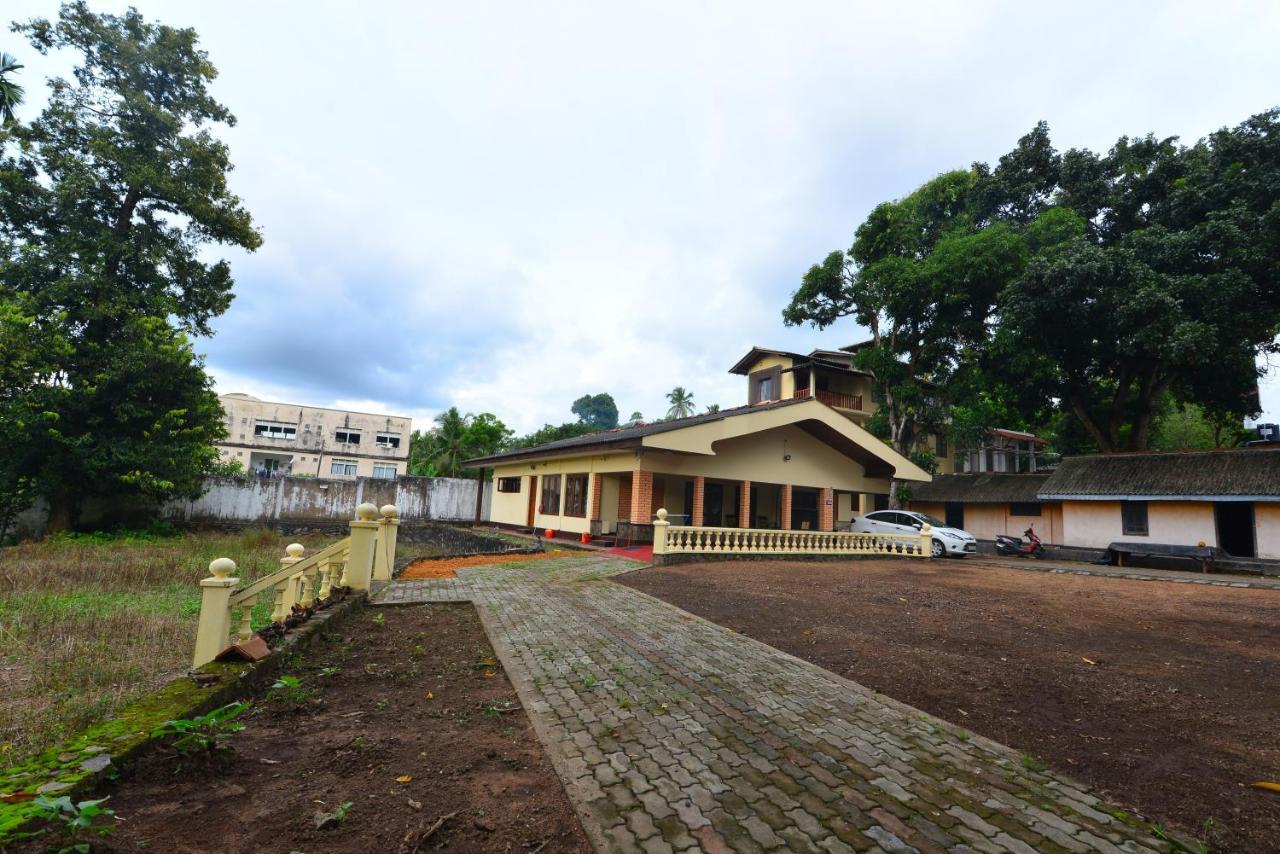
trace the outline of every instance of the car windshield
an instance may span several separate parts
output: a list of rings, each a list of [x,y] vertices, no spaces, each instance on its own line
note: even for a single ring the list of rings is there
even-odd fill
[[[948,527],[945,522],[925,514],[913,513],[913,516],[927,523],[933,527]]]

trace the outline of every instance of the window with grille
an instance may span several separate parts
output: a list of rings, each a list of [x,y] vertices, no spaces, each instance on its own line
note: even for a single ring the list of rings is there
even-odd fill
[[[1009,504],[1009,514],[1012,516],[1031,516],[1036,517],[1041,516],[1041,505],[1037,502],[1014,502]]]
[[[400,447],[401,439],[401,435],[397,433],[383,432],[376,433],[375,443],[378,447],[395,449]]]
[[[503,493],[517,493],[521,491],[521,477],[503,477],[498,479],[497,488],[498,492]]]
[[[339,443],[356,445],[360,443],[361,434],[358,430],[338,429],[335,432],[335,441]]]
[[[1148,523],[1148,505],[1146,501],[1121,501],[1122,531],[1124,535],[1137,536],[1147,536],[1149,532]]]
[[[562,476],[558,474],[552,475],[543,475],[541,479],[541,494],[539,512],[544,514],[555,515],[560,514],[561,494],[561,484]]]
[[[357,472],[357,461],[353,460],[345,460],[335,459],[331,461],[331,474],[342,476],[355,476]]]
[[[395,479],[397,476],[397,470],[395,465],[385,465],[375,464],[373,467],[373,477],[380,479]]]
[[[567,476],[565,484],[565,503],[564,516],[585,517],[587,509],[587,492],[589,476],[585,474]]]
[[[254,429],[254,437],[281,439],[292,439],[296,437],[297,430],[295,425],[272,422],[255,422]]]

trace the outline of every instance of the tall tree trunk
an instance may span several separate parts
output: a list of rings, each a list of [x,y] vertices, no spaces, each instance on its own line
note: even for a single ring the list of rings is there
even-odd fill
[[[1114,451],[1116,447],[1110,440],[1108,435],[1100,427],[1089,413],[1082,400],[1074,396],[1067,399],[1073,412],[1102,452]]]
[[[1141,389],[1129,440],[1129,450],[1139,451],[1148,450],[1150,429],[1155,401],[1168,387],[1170,380],[1157,380],[1154,366],[1148,373]]]
[[[75,496],[68,491],[58,490],[45,497],[49,504],[49,514],[45,533],[55,533],[71,530],[76,520],[77,510]]]

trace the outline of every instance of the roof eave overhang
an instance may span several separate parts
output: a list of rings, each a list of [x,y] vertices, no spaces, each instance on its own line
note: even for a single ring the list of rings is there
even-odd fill
[[[822,402],[809,398],[735,417],[691,426],[683,429],[645,436],[642,440],[644,448],[710,456],[716,453],[714,446],[717,442],[779,427],[794,425],[836,448],[862,465],[869,477],[892,477],[902,480],[928,482],[932,479],[929,474],[853,421]]]
[[[1162,502],[1185,501],[1216,502],[1280,502],[1280,495],[1207,495],[1181,494],[1177,495],[1161,494],[1080,494],[1058,493],[1041,493],[1036,496],[1041,500],[1060,501],[1138,501]]]
[[[466,468],[491,468],[495,466],[543,459],[581,457],[637,449],[641,447],[641,440],[637,438],[577,445],[566,447],[541,450],[532,448],[528,452],[477,458],[465,461],[461,464]]]

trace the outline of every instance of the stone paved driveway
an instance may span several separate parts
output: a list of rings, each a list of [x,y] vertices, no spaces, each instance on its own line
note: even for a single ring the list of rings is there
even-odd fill
[[[395,582],[377,595],[377,604],[474,601],[497,653],[583,820],[586,831],[599,851],[1019,851],[1170,851],[1170,845],[1123,821],[1080,784],[1039,770],[1011,750],[795,658],[606,579],[637,564],[623,559],[593,556],[461,570],[458,579]]]

